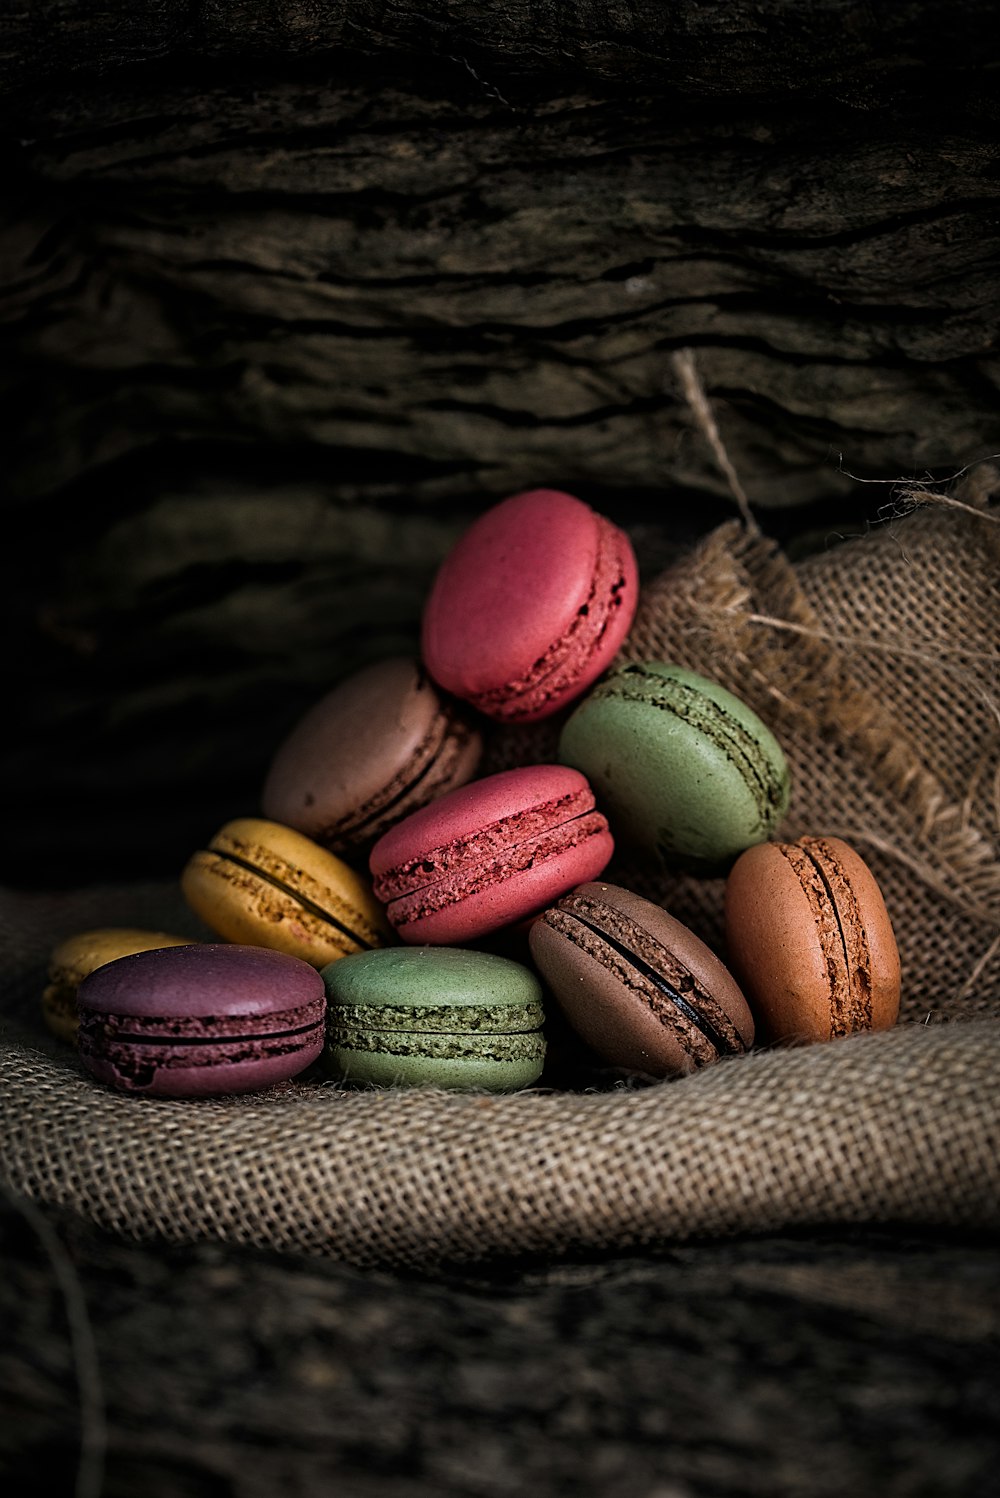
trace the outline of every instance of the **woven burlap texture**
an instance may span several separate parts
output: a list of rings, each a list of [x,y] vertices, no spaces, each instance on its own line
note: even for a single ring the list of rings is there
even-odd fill
[[[186,1103],[121,1097],[96,1085],[38,1028],[37,1003],[48,946],[84,924],[134,923],[181,929],[176,891],[154,888],[0,900],[9,1024],[0,1048],[0,1173],[9,1190],[71,1209],[124,1236],[212,1239],[328,1254],[361,1265],[424,1267],[507,1255],[545,1258],[657,1246],[692,1237],[831,1223],[891,1221],[996,1228],[1000,1223],[1000,993],[997,839],[997,721],[998,529],[993,518],[933,507],[792,566],[776,547],[736,523],[722,527],[646,589],[624,657],[668,656],[725,682],[759,710],[787,749],[795,784],[784,835],[833,832],[852,840],[876,868],[899,939],[905,980],[901,1024],[892,1032],[793,1051],[758,1052],[674,1082],[605,1091],[533,1091],[504,1099],[428,1091],[345,1093],[325,1083],[292,1084],[254,1098]],[[722,882],[673,878],[619,865],[615,872],[720,943]],[[551,756],[557,724],[495,735],[487,767]]]

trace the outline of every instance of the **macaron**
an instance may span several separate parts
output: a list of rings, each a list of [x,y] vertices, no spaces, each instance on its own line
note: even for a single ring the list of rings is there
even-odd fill
[[[536,765],[500,772],[461,787],[395,825],[374,847],[369,858],[376,896],[386,904],[388,917],[401,939],[409,944],[462,945],[536,914],[567,889],[602,872],[614,849],[606,818],[595,807],[594,795],[583,774],[559,765]]]
[[[696,673],[660,660],[623,665],[610,672],[570,714],[560,733],[558,759],[586,774],[619,842],[641,855],[670,867],[701,873],[723,872],[744,849],[767,838],[786,814],[790,792],[789,768],[779,742],[752,709],[724,687]]]
[[[900,963],[891,921],[874,875],[856,851],[839,838],[806,836],[793,843],[772,842],[746,850],[734,864],[725,886],[725,936],[728,961],[744,987],[762,1039],[771,1043],[825,1041],[855,1032],[890,1029],[897,1020],[900,1000]]]
[[[239,818],[226,823],[203,849],[193,853],[181,875],[181,889],[189,905],[214,932],[230,942],[269,947],[303,959],[318,968],[351,952],[378,947],[391,940],[391,933],[369,882],[338,857],[295,830],[265,819]]]
[[[482,750],[481,736],[466,708],[440,692],[417,660],[395,656],[367,667],[339,683],[305,713],[276,751],[265,780],[261,804],[264,817],[291,826],[333,852],[366,849],[395,822],[474,776]]]
[[[78,998],[80,1016],[79,1051],[84,1067],[96,1078],[124,1092],[183,1098],[257,1090],[297,1075],[321,1055],[325,1034],[325,987],[317,969],[301,960],[270,949],[227,944],[204,944],[152,950],[124,956],[95,970],[81,983]]]
[[[567,894],[532,925],[529,939],[532,958],[570,1025],[596,1055],[611,1065],[657,1078],[688,1073],[724,1058],[744,1054],[754,1042],[754,1023],[748,1004],[736,980],[719,958],[689,929],[661,907],[632,892],[610,884],[591,882]]]
[[[41,995],[42,1016],[47,1027],[57,1038],[75,1045],[78,1027],[77,994],[80,983],[92,971],[110,961],[135,952],[163,947],[194,944],[192,938],[135,928],[113,927],[89,930],[69,936],[54,947],[49,958],[46,985]]]
[[[450,1089],[510,1092],[531,1085],[541,1074],[545,1058],[544,1009],[539,979],[525,966],[497,955],[449,947],[387,948],[348,957],[323,969],[328,999],[325,1069],[336,1079],[353,1084],[381,1086],[434,1085]]]
[[[460,539],[439,568],[425,606],[422,624],[422,658],[438,684],[491,718],[509,722],[530,722],[549,716],[583,692],[610,663],[629,630],[638,601],[638,572],[634,553],[627,534],[574,496],[555,490],[539,489],[512,496],[483,513]]]

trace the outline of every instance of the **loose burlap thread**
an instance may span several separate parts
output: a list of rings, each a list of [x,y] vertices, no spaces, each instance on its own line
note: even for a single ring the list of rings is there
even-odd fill
[[[587,1091],[531,1091],[511,1097],[466,1096],[429,1090],[344,1093],[330,1083],[300,1082],[255,1097],[194,1102],[124,1098],[96,1085],[40,1031],[35,1014],[48,947],[85,924],[135,923],[184,929],[176,890],[159,887],[0,898],[8,1022],[0,1048],[0,1175],[11,1191],[74,1210],[118,1234],[188,1241],[207,1238],[331,1255],[361,1265],[422,1267],[508,1256],[557,1257],[658,1246],[693,1237],[832,1223],[905,1222],[995,1229],[1000,1223],[1000,913],[997,637],[1000,617],[1000,527],[988,503],[1000,490],[1000,474],[983,467],[959,507],[931,505],[793,565],[777,546],[738,521],[719,528],[646,588],[622,658],[669,657],[723,682],[751,704],[779,736],[791,764],[794,796],[781,836],[834,833],[854,843],[877,872],[897,935],[905,980],[900,1024],[892,1032],[734,1059],[679,1081]],[[721,951],[723,883],[632,868],[622,860],[607,872],[665,904]],[[552,756],[559,724],[494,733],[485,770]]]

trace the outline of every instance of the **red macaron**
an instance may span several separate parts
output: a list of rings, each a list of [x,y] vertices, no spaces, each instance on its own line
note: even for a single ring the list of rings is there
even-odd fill
[[[542,488],[511,497],[482,514],[456,544],[439,569],[424,609],[421,650],[426,667],[439,685],[493,719],[526,723],[544,718],[582,694],[613,660],[631,625],[638,601],[638,570],[631,543],[623,531],[574,496]]]
[[[376,896],[386,904],[388,918],[404,943],[459,946],[534,915],[575,885],[596,878],[612,857],[613,841],[605,817],[597,811],[590,785],[580,772],[557,765],[537,765],[501,772],[461,787],[398,823],[376,843],[369,858]]]

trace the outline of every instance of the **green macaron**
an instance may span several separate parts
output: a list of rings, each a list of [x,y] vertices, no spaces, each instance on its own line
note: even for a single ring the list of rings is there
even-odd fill
[[[545,1055],[543,994],[537,977],[521,963],[492,954],[447,947],[382,948],[341,958],[322,969],[328,995],[326,1069],[337,1080],[355,1085],[386,1086],[434,1085],[449,1089],[513,1092],[534,1083],[541,1073]]]
[[[586,775],[619,843],[674,868],[703,873],[723,872],[742,850],[768,838],[787,812],[790,790],[788,765],[778,741],[753,710],[727,689],[700,675],[667,662],[653,660],[621,666],[608,674],[577,707],[561,730],[559,759]]]

